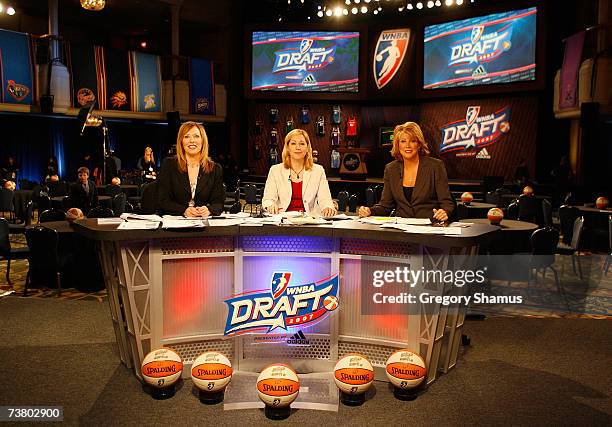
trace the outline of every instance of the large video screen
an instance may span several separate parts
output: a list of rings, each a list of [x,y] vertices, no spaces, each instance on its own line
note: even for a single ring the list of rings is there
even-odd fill
[[[535,61],[536,41],[536,21],[537,7],[500,13],[425,27],[424,38],[423,89],[430,89],[463,87],[492,84],[522,82],[535,80],[536,65]]]
[[[257,31],[252,33],[252,83],[251,87],[253,91],[302,91],[325,92],[358,92],[359,80],[359,32],[271,32]]]

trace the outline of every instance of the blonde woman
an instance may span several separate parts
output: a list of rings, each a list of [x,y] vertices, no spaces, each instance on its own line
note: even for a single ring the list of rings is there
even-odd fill
[[[301,211],[310,215],[328,217],[334,216],[336,213],[323,166],[314,164],[310,139],[306,131],[299,129],[294,129],[286,135],[282,155],[282,163],[273,165],[269,171],[262,199],[262,208],[272,214],[281,213],[287,211]]]
[[[447,175],[444,163],[440,160],[429,157],[430,151],[419,125],[413,122],[407,122],[395,127],[393,143],[391,153],[396,160],[386,165],[384,175],[384,186],[380,202],[371,208],[361,207],[358,212],[360,217],[366,217],[372,215],[389,215],[394,208],[397,216],[404,217],[431,218],[437,221],[447,221],[454,209],[454,205],[450,194]]]
[[[156,179],[157,169],[152,148],[147,146],[144,151],[144,155],[138,160],[136,168],[142,171],[144,176],[149,180],[152,180]]]
[[[161,213],[191,217],[203,217],[220,214],[222,210],[225,196],[223,187],[222,170],[220,165],[213,162],[208,156],[209,146],[207,135],[202,125],[195,122],[186,122],[179,129],[176,146],[177,156],[164,159],[159,176],[159,201]]]

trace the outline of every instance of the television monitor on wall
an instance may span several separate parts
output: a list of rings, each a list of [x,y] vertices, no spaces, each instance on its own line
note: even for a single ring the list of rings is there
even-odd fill
[[[274,91],[279,92],[316,92],[357,93],[359,89],[359,57],[360,41],[359,32],[303,31],[252,31],[252,40],[251,91],[256,92]]]
[[[522,9],[427,26],[424,29],[423,60],[423,90],[466,87],[508,83],[529,82],[536,80],[536,29],[537,7]]]

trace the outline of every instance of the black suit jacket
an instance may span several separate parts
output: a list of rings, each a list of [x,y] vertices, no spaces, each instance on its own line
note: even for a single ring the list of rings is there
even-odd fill
[[[455,206],[450,194],[447,175],[444,163],[440,160],[425,156],[421,156],[411,200],[405,198],[403,190],[403,161],[396,160],[386,165],[384,175],[384,187],[380,202],[371,208],[372,214],[377,215],[389,215],[392,210],[396,208],[396,216],[404,217],[431,218],[433,214],[433,209],[444,209],[450,218]]]
[[[81,209],[86,215],[90,209],[98,205],[98,193],[95,184],[92,180],[88,180],[89,193],[86,192],[80,182],[72,183],[70,187],[70,199],[72,206]]]
[[[191,198],[191,194],[188,173],[180,171],[176,157],[170,157],[163,160],[159,178],[158,179],[159,191],[159,203],[161,214],[182,215],[189,205]],[[194,199],[196,206],[207,206],[213,216],[222,213],[225,196],[223,185],[222,169],[220,165],[215,163],[211,171],[206,174],[202,168],[200,168]]]

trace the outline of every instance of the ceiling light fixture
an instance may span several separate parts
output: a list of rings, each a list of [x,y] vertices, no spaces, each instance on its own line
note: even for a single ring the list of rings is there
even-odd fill
[[[80,0],[80,3],[83,8],[87,10],[94,11],[99,11],[103,9],[104,9],[106,1],[104,0]]]

